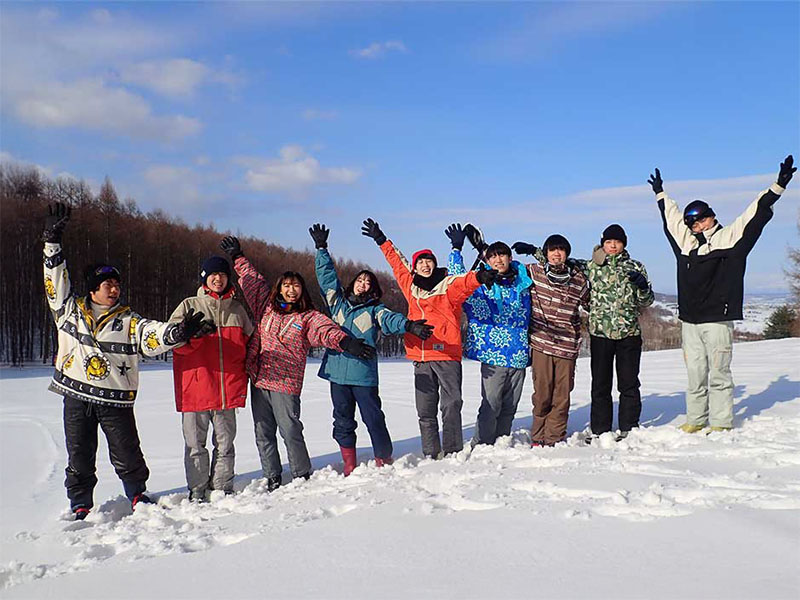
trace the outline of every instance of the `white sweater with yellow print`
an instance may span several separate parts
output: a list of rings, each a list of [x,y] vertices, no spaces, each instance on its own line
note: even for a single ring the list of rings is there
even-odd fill
[[[144,319],[128,307],[119,303],[95,319],[87,298],[76,298],[73,292],[61,245],[57,243],[44,243],[44,286],[47,300],[58,330],[58,350],[53,378],[48,390],[83,401],[132,408],[137,393],[139,352],[147,356],[156,356],[170,350],[176,344],[172,339],[177,324]]]

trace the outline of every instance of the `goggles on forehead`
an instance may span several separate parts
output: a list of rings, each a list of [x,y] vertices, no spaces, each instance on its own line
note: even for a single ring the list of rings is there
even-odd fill
[[[110,266],[102,266],[95,269],[94,274],[95,276],[104,275],[114,275],[119,280],[120,276],[119,270],[116,267]]]

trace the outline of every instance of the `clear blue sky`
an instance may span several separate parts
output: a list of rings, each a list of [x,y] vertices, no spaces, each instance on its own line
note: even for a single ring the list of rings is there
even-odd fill
[[[68,174],[98,185],[107,174],[122,197],[133,197],[144,211],[159,208],[173,215],[298,248],[312,246],[306,228],[318,220],[331,226],[330,251],[384,268],[378,249],[358,232],[362,218],[373,216],[408,255],[420,247],[432,247],[443,259],[449,247],[442,231],[451,221],[476,221],[490,240],[542,242],[549,233],[560,232],[571,240],[575,256],[588,256],[606,224],[618,221],[628,230],[630,254],[646,263],[658,291],[674,292],[675,267],[646,178],[659,165],[668,191],[681,205],[700,196],[711,203],[723,223],[731,221],[772,181],[785,154],[800,154],[800,2],[386,3],[6,3],[0,4],[2,159],[38,165],[52,176]],[[787,245],[800,246],[797,234],[800,177],[776,206],[777,213],[749,260],[748,292],[783,290]]]

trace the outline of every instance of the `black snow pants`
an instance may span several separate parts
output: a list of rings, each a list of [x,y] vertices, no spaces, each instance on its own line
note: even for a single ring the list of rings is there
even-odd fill
[[[145,491],[149,473],[140,445],[133,408],[88,403],[64,396],[64,426],[68,463],[65,484],[72,509],[80,507],[91,508],[93,504],[93,490],[97,482],[96,472],[96,457],[98,445],[98,424],[102,429],[106,437],[111,462],[122,483],[126,495],[130,500],[136,495]]]
[[[612,430],[613,415],[612,388],[614,362],[616,358],[617,388],[619,392],[619,407],[618,424],[621,431],[626,432],[639,425],[641,410],[641,403],[639,374],[642,345],[642,337],[637,335],[617,340],[596,336],[590,336],[592,382],[591,383],[591,406],[590,421],[592,433],[598,435]]]

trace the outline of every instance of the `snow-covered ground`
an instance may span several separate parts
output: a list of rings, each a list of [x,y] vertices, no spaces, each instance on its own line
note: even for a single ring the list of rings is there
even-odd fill
[[[421,460],[410,364],[398,361],[381,364],[382,394],[398,461],[382,470],[366,462],[371,456],[365,431],[359,429],[361,467],[345,480],[332,438],[328,388],[309,365],[303,397],[303,420],[316,471],[309,482],[292,483],[269,495],[260,479],[249,410],[239,412],[236,494],[197,507],[186,500],[179,419],[174,410],[170,369],[161,367],[145,371],[136,410],[143,447],[152,473],[149,486],[159,504],[139,507],[132,515],[101,441],[94,509],[85,523],[69,522],[62,480],[65,463],[60,400],[48,391],[46,369],[3,370],[0,374],[0,594],[4,598],[584,598],[798,598],[800,591],[800,339],[738,344],[733,351],[737,424],[733,432],[687,435],[675,428],[683,421],[685,373],[680,350],[645,353],[642,364],[643,428],[619,444],[607,438],[587,447],[582,440],[589,414],[589,359],[579,359],[568,442],[553,448],[529,448],[531,384],[528,380],[512,436],[441,461]],[[471,436],[479,399],[479,366],[465,361],[465,438]]]

